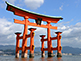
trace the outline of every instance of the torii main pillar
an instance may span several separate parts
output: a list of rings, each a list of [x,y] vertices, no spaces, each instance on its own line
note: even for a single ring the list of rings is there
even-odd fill
[[[27,52],[29,51],[25,50],[26,45],[27,47],[27,39],[25,35],[27,35],[28,31],[28,21],[29,17],[27,16],[23,17],[25,18],[24,30],[23,37],[22,49],[22,53],[21,57],[27,57]]]
[[[47,36],[48,42],[47,40],[48,48],[48,57],[52,57],[53,55],[53,51],[51,51],[52,44],[50,39],[51,37],[50,30],[50,26],[51,24],[50,23],[52,22],[48,21],[47,24],[48,25],[47,32]]]

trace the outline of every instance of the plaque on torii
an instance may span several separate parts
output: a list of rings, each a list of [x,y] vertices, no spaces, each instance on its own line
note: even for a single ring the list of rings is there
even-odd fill
[[[16,45],[16,57],[19,57],[19,50],[22,50],[22,55],[20,56],[25,57],[27,57],[28,48],[30,51],[30,57],[34,57],[33,53],[34,55],[34,48],[33,50],[34,44],[34,35],[33,37],[34,31],[37,29],[31,28],[29,30],[30,30],[30,34],[29,35],[27,34],[28,32],[28,25],[33,26],[45,28],[47,28],[47,39],[44,39],[45,36],[43,35],[39,36],[43,38],[41,38],[42,46],[42,50],[41,48],[42,52],[42,57],[44,57],[44,51],[48,51],[48,57],[51,57],[53,52],[53,50],[57,50],[58,52],[58,56],[57,54],[58,57],[62,55],[60,55],[61,53],[61,48],[60,50],[61,45],[60,38],[61,34],[60,36],[61,32],[56,32],[57,36],[58,37],[54,37],[52,38],[50,33],[50,29],[54,29],[57,30],[57,27],[56,26],[52,26],[51,23],[57,23],[58,21],[64,19],[61,17],[49,16],[37,13],[22,9],[7,2],[6,1],[7,7],[6,9],[9,11],[13,12],[15,16],[16,15],[19,16],[24,17],[24,20],[20,20],[14,19],[14,23],[23,24],[24,25],[24,29],[23,36],[20,36],[21,33],[17,32],[18,33],[14,33],[17,35],[16,40],[17,40]],[[57,39],[57,45],[59,45],[55,48],[52,48],[52,41],[50,40],[54,40]],[[47,41],[45,40],[49,41],[46,43],[48,44],[48,48],[46,49],[44,49],[44,45],[43,47],[44,43],[43,41]],[[27,47],[27,38],[30,37],[30,47]],[[22,39],[23,40],[21,49],[19,46],[19,39]],[[36,23],[33,23],[28,20],[29,18],[32,19],[34,19]],[[43,21],[47,22],[47,24],[45,25],[40,23]]]

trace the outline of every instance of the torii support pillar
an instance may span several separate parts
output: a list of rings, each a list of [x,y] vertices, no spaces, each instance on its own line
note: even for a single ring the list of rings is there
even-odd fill
[[[33,32],[37,29],[35,28],[29,28],[30,32],[31,30],[30,37],[30,52],[29,56],[30,58],[34,58],[34,39],[35,33]]]
[[[18,32],[14,34],[18,35],[16,37],[16,51],[15,58],[19,58],[19,35],[22,34]]]
[[[63,32],[55,32],[57,35],[57,57],[62,57],[61,50],[62,50],[61,43],[61,35],[59,35]]]
[[[41,52],[42,50],[42,52],[41,56],[44,57],[45,57],[44,47],[44,43],[43,38],[44,40],[45,35],[40,35],[42,44]]]

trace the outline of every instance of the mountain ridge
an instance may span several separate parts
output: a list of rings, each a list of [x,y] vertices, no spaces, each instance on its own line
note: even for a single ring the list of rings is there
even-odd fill
[[[68,46],[63,46],[62,53],[68,53],[77,54],[81,54],[81,49],[79,48],[75,48]],[[14,45],[0,45],[0,50],[6,50],[10,49],[11,50],[15,50],[16,46]],[[33,51],[37,52],[41,52],[41,47],[35,47],[35,50]]]

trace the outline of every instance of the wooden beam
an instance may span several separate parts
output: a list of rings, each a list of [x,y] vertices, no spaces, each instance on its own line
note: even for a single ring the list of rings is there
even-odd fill
[[[23,39],[23,36],[20,36],[19,39]]]
[[[32,19],[42,18],[42,21],[47,21],[45,22],[50,21],[53,23],[57,23],[60,19],[56,18],[49,18],[41,16],[39,16],[32,14],[23,12],[16,9],[14,10],[14,14],[19,16],[23,17],[27,16]]]
[[[26,38],[28,38],[30,37],[30,34],[26,35],[25,34]],[[20,36],[19,39],[23,39],[23,36]]]
[[[29,47],[25,47],[26,50],[27,48],[27,50],[31,48]]]
[[[57,26],[50,26],[51,29],[53,29],[57,30],[58,29]]]
[[[52,48],[52,50],[57,50],[57,46],[56,48]]]
[[[56,38],[58,37],[52,37],[49,39],[54,40],[58,39]],[[43,41],[48,41],[47,37],[46,39],[40,39]]]
[[[62,20],[64,18],[58,17],[57,17],[46,15],[36,13],[28,11],[29,10],[24,10],[13,5],[7,2],[6,1],[7,6],[6,10],[10,11],[14,13],[14,15],[17,15],[23,17],[28,16],[29,18],[34,19],[41,18],[43,22],[44,21],[51,21],[52,23],[56,23],[61,19]]]
[[[47,39],[43,39],[43,41],[47,41],[49,39],[45,38]]]
[[[48,28],[48,26],[46,25],[40,24],[42,25],[36,25],[38,24],[29,22],[28,25],[33,26],[39,27]],[[53,29],[57,30],[57,27],[55,26],[50,26],[51,29]]]
[[[51,37],[51,40],[56,40],[58,38],[56,37]]]
[[[18,50],[22,50],[22,47],[19,47]]]
[[[48,26],[46,25],[40,24],[42,25],[38,25],[35,23],[28,22],[28,25],[33,26],[39,27],[48,28]],[[22,24],[26,24],[25,23],[24,19],[23,21],[15,19],[14,18],[14,23]],[[50,24],[50,28],[53,29],[57,30],[57,27],[55,26],[51,26]]]
[[[26,38],[29,38],[30,36],[30,34],[26,35]]]
[[[14,18],[14,23],[25,24],[25,23],[24,19],[23,21],[15,19]]]
[[[42,50],[47,51],[48,51],[48,48],[45,48]]]

